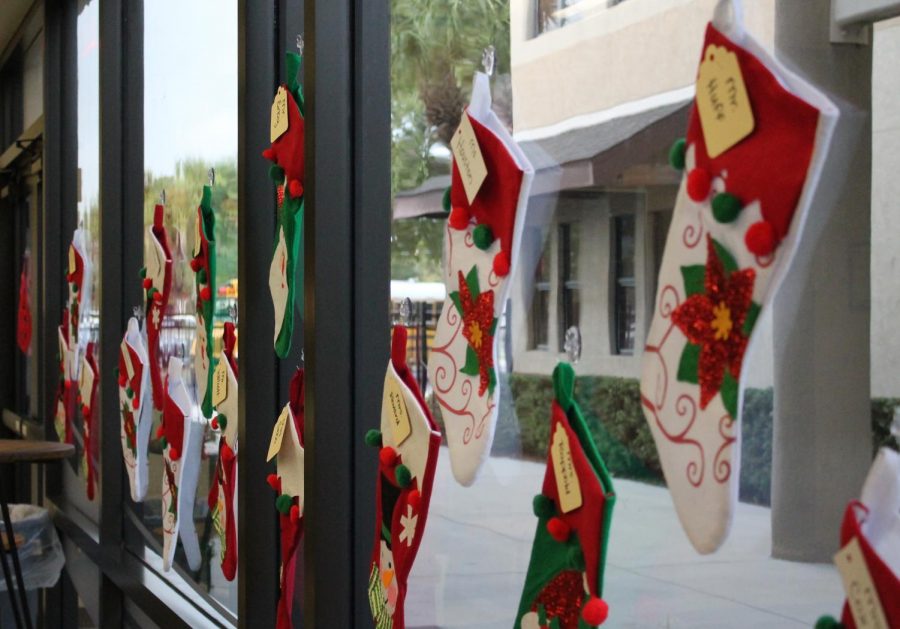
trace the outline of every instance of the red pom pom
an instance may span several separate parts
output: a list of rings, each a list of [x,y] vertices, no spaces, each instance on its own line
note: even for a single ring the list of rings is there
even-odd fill
[[[561,543],[567,541],[571,532],[571,527],[559,517],[553,517],[548,521],[546,526],[549,533],[556,541]]]
[[[412,489],[408,495],[407,499],[407,503],[412,507],[414,511],[418,511],[419,506],[421,501],[421,493],[416,489]]]
[[[281,483],[279,477],[274,473],[272,473],[267,476],[266,480],[272,489],[280,493],[281,489]]]
[[[154,303],[158,305],[162,303],[163,297],[161,292],[158,291],[153,293],[153,297],[152,298]]]
[[[86,417],[90,415],[90,409],[87,405],[83,405],[81,409],[82,413],[82,415]]]
[[[697,202],[705,201],[709,195],[711,187],[711,178],[708,172],[699,168],[695,168],[688,173],[687,182],[687,192],[690,198]]]
[[[298,180],[294,179],[289,182],[288,187],[289,192],[292,197],[297,198],[301,197],[303,194],[303,186]]]
[[[383,465],[387,467],[393,467],[397,461],[398,455],[395,449],[389,446],[386,446],[381,448],[379,455],[380,460]]]
[[[125,387],[127,384],[127,378],[126,374],[121,374],[118,379],[118,383],[120,387]]]
[[[140,400],[139,396],[135,396],[132,400],[132,403],[133,409],[137,410],[139,408],[140,404]]]
[[[209,301],[212,295],[210,286],[204,286],[200,291],[200,298],[204,301]]]
[[[143,287],[145,290],[150,288],[153,284],[152,279],[150,278],[144,278],[142,282]]]
[[[176,447],[170,445],[169,448],[169,458],[174,461],[177,461],[180,457],[180,453]]]
[[[210,424],[211,426],[214,430],[218,430],[219,426],[217,419],[216,417],[212,418]]]
[[[459,207],[454,207],[451,211],[449,219],[449,223],[452,228],[459,230],[466,229],[469,223],[470,217],[468,212],[465,208]]]
[[[266,159],[273,162],[277,159],[274,151],[271,147],[266,149],[262,152],[262,156]]]
[[[603,599],[595,597],[591,597],[582,610],[582,617],[587,624],[594,626],[601,625],[607,619],[609,611],[608,605]]]
[[[495,274],[499,277],[504,277],[508,275],[510,270],[510,261],[509,254],[504,251],[500,251],[495,256],[493,260],[493,269]]]
[[[192,271],[196,273],[200,270],[201,266],[201,262],[199,258],[192,258],[189,264]]]
[[[300,518],[300,513],[299,506],[295,504],[291,506],[290,513],[290,518],[291,522],[295,523],[299,522]]]
[[[749,251],[757,256],[764,256],[773,252],[776,245],[776,237],[774,229],[771,223],[763,220],[752,224],[748,229],[745,235],[745,243]]]

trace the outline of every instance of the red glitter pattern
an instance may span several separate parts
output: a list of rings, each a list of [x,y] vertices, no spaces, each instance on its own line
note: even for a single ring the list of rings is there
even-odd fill
[[[483,396],[490,383],[490,372],[493,368],[493,337],[492,330],[494,319],[494,294],[492,290],[485,291],[477,295],[472,295],[463,273],[458,271],[460,302],[462,306],[463,326],[463,334],[478,357],[480,382],[479,387],[479,396]]]
[[[585,597],[582,574],[574,570],[566,570],[557,574],[543,589],[532,604],[531,611],[538,612],[539,607],[543,607],[548,627],[551,620],[556,619],[560,629],[578,629],[580,613]]]

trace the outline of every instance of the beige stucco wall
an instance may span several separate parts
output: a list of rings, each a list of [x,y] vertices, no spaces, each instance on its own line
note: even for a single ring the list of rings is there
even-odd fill
[[[705,28],[717,0],[628,0],[580,21],[533,38],[533,0],[511,0],[511,48],[514,124],[516,132],[544,127],[573,117],[605,110],[615,106],[690,86],[694,81]],[[773,41],[774,0],[755,0],[744,3],[747,30],[770,48]]]

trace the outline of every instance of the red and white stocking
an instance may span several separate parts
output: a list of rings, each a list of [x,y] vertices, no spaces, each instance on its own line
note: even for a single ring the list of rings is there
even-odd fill
[[[149,371],[152,385],[152,395],[153,407],[158,411],[162,410],[165,398],[165,389],[161,371],[161,359],[159,355],[160,335],[170,295],[172,283],[172,269],[173,261],[166,229],[164,225],[164,205],[156,204],[154,211],[154,222],[147,230],[148,240],[150,244],[146,253],[145,266],[142,272],[142,281],[145,294],[145,302],[147,347]]]
[[[128,321],[128,326],[120,347],[118,367],[118,390],[121,426],[120,434],[125,466],[128,476],[132,499],[136,502],[143,501],[148,486],[149,470],[148,447],[153,421],[148,360],[147,352],[137,319],[133,317]]]
[[[85,476],[86,492],[89,500],[93,500],[96,488],[96,467],[98,459],[98,445],[95,433],[97,428],[95,415],[98,389],[100,376],[94,352],[96,345],[92,342],[88,342],[80,368],[78,401],[80,402],[83,422],[83,437],[82,468]]]
[[[837,116],[837,111],[823,95],[781,66],[740,28],[739,3],[723,0],[706,32],[695,98],[686,139],[674,145],[670,157],[674,166],[685,170],[663,256],[653,317],[645,349],[641,387],[642,404],[681,523],[694,547],[701,553],[715,552],[728,533],[737,496],[739,479],[741,374],[745,354],[761,309],[767,304],[796,247]]]

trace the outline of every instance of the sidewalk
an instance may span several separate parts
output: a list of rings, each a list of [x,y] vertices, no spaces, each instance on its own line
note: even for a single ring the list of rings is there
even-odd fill
[[[831,565],[794,563],[770,559],[770,516],[768,508],[740,504],[730,536],[718,553],[701,557],[692,549],[680,527],[666,489],[626,480],[615,480],[618,498],[614,513],[604,591],[611,613],[603,628],[741,628],[812,627],[819,615],[838,612],[844,596],[838,575]],[[478,481],[470,488],[459,487],[450,474],[448,452],[442,447],[425,536],[409,582],[406,606],[407,625],[411,628],[446,627],[511,628],[529,559],[536,520],[531,511],[532,498],[542,484],[544,464],[491,457]]]

